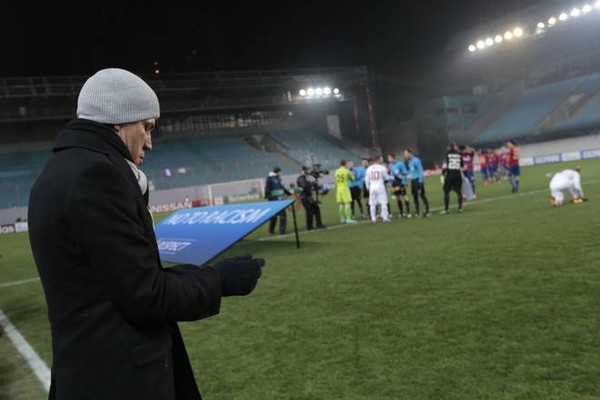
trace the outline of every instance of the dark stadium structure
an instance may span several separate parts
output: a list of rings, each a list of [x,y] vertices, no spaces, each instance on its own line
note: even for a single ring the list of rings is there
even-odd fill
[[[319,69],[210,72],[143,76],[157,93],[161,102],[161,117],[153,138],[155,149],[150,153],[144,169],[156,190],[262,177],[277,164],[287,175],[300,171],[302,165],[321,164],[328,169],[336,166],[341,158],[359,159],[378,144],[374,94],[367,66]],[[78,92],[86,77],[49,77],[9,78],[0,80],[0,169],[0,208],[26,206],[31,184],[51,155],[52,143],[59,129],[75,115]],[[306,90],[321,91],[321,95],[307,95]]]

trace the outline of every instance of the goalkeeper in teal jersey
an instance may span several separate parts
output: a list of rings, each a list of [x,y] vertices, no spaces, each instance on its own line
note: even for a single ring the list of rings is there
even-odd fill
[[[340,168],[335,171],[336,193],[336,200],[339,207],[340,221],[342,224],[349,223],[356,223],[357,221],[351,218],[351,196],[349,186],[349,182],[355,179],[354,175],[350,172],[346,166],[347,162],[346,160],[341,160],[340,164]]]

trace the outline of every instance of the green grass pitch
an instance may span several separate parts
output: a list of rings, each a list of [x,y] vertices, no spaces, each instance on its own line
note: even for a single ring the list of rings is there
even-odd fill
[[[600,399],[600,160],[580,162],[588,203],[551,209],[547,174],[575,164],[567,163],[523,168],[522,194],[512,195],[508,183],[478,188],[479,200],[468,204],[463,215],[434,216],[428,219],[395,220],[390,224],[337,226],[338,213],[332,194],[323,199],[324,222],[335,229],[301,234],[302,248],[296,251],[292,237],[271,238],[263,227],[225,255],[248,253],[268,259],[263,276],[255,292],[245,298],[225,298],[220,315],[203,321],[181,324],[198,382],[206,399],[544,399]],[[45,302],[39,281],[0,289],[0,307],[50,366],[51,349]],[[0,399],[41,399],[47,396],[6,337],[0,337]],[[36,277],[26,233],[0,237],[0,284]],[[439,178],[429,178],[426,187],[432,207],[439,209],[443,201]],[[299,212],[300,230],[304,228],[304,211]]]

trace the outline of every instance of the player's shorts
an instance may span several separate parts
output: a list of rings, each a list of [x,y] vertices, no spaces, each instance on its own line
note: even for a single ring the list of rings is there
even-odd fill
[[[470,183],[473,183],[475,180],[475,174],[473,170],[468,170],[464,172],[464,174],[467,179]]]
[[[407,192],[406,191],[406,186],[404,185],[400,179],[396,179],[393,181],[392,188],[392,194],[395,196],[405,196]]]
[[[369,204],[369,205],[374,204],[388,205],[387,191],[384,189],[385,190],[380,190],[370,191]]]
[[[515,164],[508,167],[509,173],[509,175],[514,176],[520,176],[520,166],[519,164]]]
[[[354,187],[350,187],[350,192],[352,201],[358,200],[358,202],[361,198],[361,188],[358,186],[352,186]]]
[[[492,165],[488,166],[490,177],[494,177],[496,175],[498,168],[498,166],[496,165]]]
[[[351,196],[349,188],[344,188],[340,189],[336,189],[336,199],[337,203],[351,203]]]
[[[460,193],[462,189],[462,178],[460,173],[454,172],[449,172],[446,176],[444,182],[444,187],[443,187],[445,192],[456,191],[454,192]]]
[[[487,180],[488,179],[490,175],[489,171],[489,167],[485,166],[487,167],[480,167],[480,172],[483,180]]]
[[[424,183],[421,183],[417,180],[419,179],[415,179],[411,181],[411,192],[413,196],[424,195],[425,195],[425,188]]]

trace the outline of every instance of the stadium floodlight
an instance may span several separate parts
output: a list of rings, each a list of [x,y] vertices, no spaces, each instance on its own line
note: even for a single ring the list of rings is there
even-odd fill
[[[305,97],[307,95],[307,91],[305,89],[301,89],[299,92],[299,95],[303,97]]]
[[[518,27],[514,29],[513,33],[514,37],[521,37],[523,34],[523,30],[520,28]]]
[[[323,90],[323,94],[327,96],[329,96],[331,93],[331,88],[327,87],[324,87]]]
[[[568,19],[568,15],[564,12],[559,15],[559,19],[560,21],[564,21]]]
[[[334,88],[333,91],[334,94],[339,94],[340,92],[341,91],[337,88]]]
[[[314,96],[315,94],[315,90],[312,88],[308,88],[307,91],[307,95],[310,96]]]
[[[592,6],[588,5],[590,4],[586,4],[582,7],[582,11],[585,13],[590,12],[592,10]]]
[[[472,44],[468,46],[468,50],[471,52],[473,52],[477,50],[476,46]]]
[[[596,0],[595,6],[596,8],[600,8],[600,0],[598,0],[597,2]]]
[[[579,9],[577,8],[573,8],[570,13],[571,16],[574,17],[578,17],[580,14],[581,13]]]
[[[496,35],[494,39],[496,43],[501,43],[503,40],[502,36],[500,35]]]
[[[480,41],[477,41],[476,45],[478,49],[484,49],[485,47],[485,42],[482,40],[478,40]]]
[[[509,40],[510,40],[514,37],[513,36],[512,32],[508,31],[504,33],[504,39]]]
[[[317,88],[316,88],[315,92],[317,96],[321,96],[323,93],[323,89],[319,87]]]
[[[488,46],[488,47],[493,45],[494,44],[494,40],[490,37],[491,38],[487,38],[485,41],[486,46]]]
[[[542,29],[546,28],[545,27],[545,23],[544,22],[540,22],[537,24],[537,28]]]
[[[555,24],[556,24],[557,20],[555,17],[550,17],[548,21],[548,25],[551,26]]]

